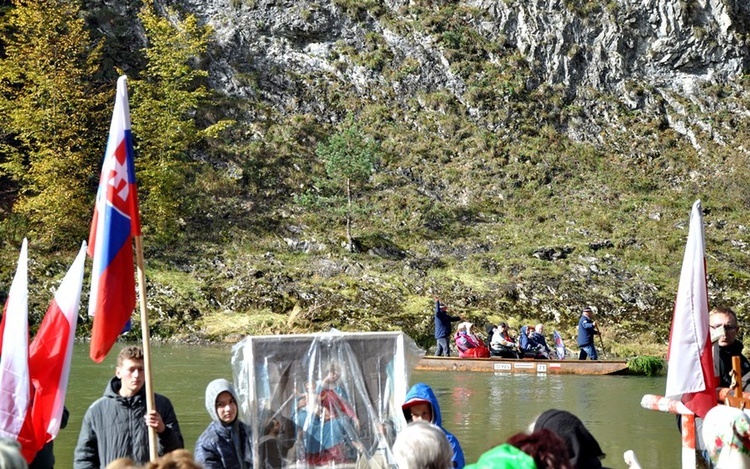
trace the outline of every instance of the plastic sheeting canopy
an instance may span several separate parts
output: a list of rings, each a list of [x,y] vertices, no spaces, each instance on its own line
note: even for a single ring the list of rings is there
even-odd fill
[[[348,333],[334,332],[317,334],[247,337],[233,347],[232,365],[242,418],[251,425],[253,433],[254,468],[303,468],[325,466],[385,468],[393,465],[391,447],[397,432],[406,425],[401,407],[408,389],[409,375],[423,353],[410,337],[400,332]]]

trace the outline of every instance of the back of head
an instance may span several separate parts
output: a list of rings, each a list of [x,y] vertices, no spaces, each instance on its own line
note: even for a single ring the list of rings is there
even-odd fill
[[[569,462],[570,458],[565,441],[550,429],[542,429],[531,434],[523,433],[519,433],[510,437],[507,442],[531,456],[534,460],[537,469],[573,469]]]
[[[123,458],[119,458],[112,461],[106,466],[106,469],[138,469],[142,467],[130,458],[124,457]]]
[[[239,405],[237,394],[231,382],[223,378],[219,378],[212,381],[207,385],[205,393],[205,405],[208,413],[212,420],[218,422],[220,420],[216,410],[216,398],[223,392],[229,392],[236,403]]]
[[[14,440],[4,438],[0,438],[0,469],[24,469],[28,468],[28,464],[21,454],[21,446]]]
[[[571,465],[576,469],[602,468],[600,459],[606,457],[599,444],[593,436],[586,428],[580,419],[571,413],[563,410],[551,409],[542,413],[536,420],[533,427],[534,432],[544,429],[550,429],[565,441],[569,453]]]
[[[192,455],[189,451],[183,449],[179,449],[164,455],[154,462],[150,462],[145,465],[143,469],[202,469],[202,466],[195,461]]]
[[[423,421],[414,421],[398,434],[393,446],[394,457],[399,469],[451,469],[453,453],[451,446],[443,430],[439,427],[431,423]]]

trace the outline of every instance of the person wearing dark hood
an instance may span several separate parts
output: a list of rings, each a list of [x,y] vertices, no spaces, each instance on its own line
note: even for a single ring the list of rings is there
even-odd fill
[[[457,438],[442,426],[442,418],[438,401],[432,389],[426,383],[417,383],[411,387],[407,393],[405,401],[401,408],[408,424],[414,421],[427,421],[441,428],[445,434],[449,442],[453,452],[452,463],[454,468],[461,469],[465,466],[465,459],[464,454]]]
[[[736,313],[729,308],[723,307],[716,307],[709,314],[709,322],[712,340],[718,341],[719,383],[719,387],[731,387],[732,356],[739,356],[741,361],[741,372],[743,377],[750,372],[750,361],[742,354],[743,346],[742,342],[737,337],[739,328]],[[743,381],[747,381],[746,377]]]
[[[158,437],[158,453],[162,455],[174,450],[184,448],[184,442],[173,407],[169,399],[159,394],[154,394],[155,409],[148,413],[145,392],[144,357],[142,349],[136,346],[127,346],[118,353],[115,375],[106,387],[104,395],[92,404],[85,413],[77,445],[74,451],[74,469],[98,469],[119,458],[129,458],[142,465],[150,460],[148,427],[154,428]]]
[[[571,466],[575,469],[603,469],[601,460],[606,456],[597,441],[578,417],[567,411],[554,409],[550,409],[542,413],[533,424],[533,432],[537,432],[543,429],[549,429],[562,438],[565,442],[569,453]]]
[[[227,379],[215,379],[208,384],[205,394],[205,404],[212,421],[199,437],[195,446],[195,460],[206,469],[247,469],[252,468],[253,457],[252,448],[252,437],[250,428],[238,419],[238,403],[237,394],[232,384]]]

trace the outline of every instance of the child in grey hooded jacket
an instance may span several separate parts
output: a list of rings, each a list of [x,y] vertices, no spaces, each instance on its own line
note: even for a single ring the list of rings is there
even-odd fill
[[[207,385],[205,396],[205,404],[212,421],[197,440],[194,453],[196,462],[200,463],[206,469],[251,469],[253,461],[251,432],[250,427],[239,420],[238,415],[238,403],[237,394],[232,384],[227,379],[215,379]]]

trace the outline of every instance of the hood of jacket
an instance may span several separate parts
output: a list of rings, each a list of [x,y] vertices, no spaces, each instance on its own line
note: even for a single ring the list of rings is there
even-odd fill
[[[216,398],[223,392],[229,392],[239,407],[239,401],[237,397],[237,394],[231,382],[225,379],[222,378],[216,379],[210,382],[207,386],[205,394],[205,403],[206,409],[213,422],[222,423],[216,411]]]
[[[145,385],[134,395],[130,397],[125,397],[120,395],[119,392],[122,386],[122,382],[121,379],[115,376],[110,379],[105,388],[104,397],[113,398],[120,400],[126,400],[145,399]]]
[[[430,386],[424,383],[418,383],[413,385],[407,393],[405,401],[401,407],[407,422],[411,421],[411,415],[409,408],[413,405],[421,403],[427,403],[431,406],[432,414],[432,423],[438,426],[442,427],[442,420],[440,408],[438,401],[433,391]]]
[[[534,432],[544,428],[554,432],[564,440],[568,448],[571,457],[570,462],[577,469],[598,469],[603,467],[600,459],[605,456],[598,442],[578,417],[567,411],[554,409],[550,409],[542,413],[537,419],[534,425]]]

